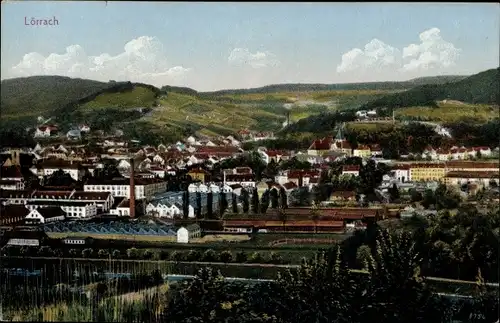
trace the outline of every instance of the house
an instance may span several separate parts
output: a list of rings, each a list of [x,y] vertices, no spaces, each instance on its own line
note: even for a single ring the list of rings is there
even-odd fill
[[[26,216],[25,221],[26,224],[41,224],[53,222],[58,221],[64,221],[66,214],[61,207],[46,207],[42,208],[34,209]]]
[[[366,145],[361,145],[360,143],[357,148],[353,150],[353,154],[351,154],[355,157],[366,158],[372,157],[370,156],[372,155],[370,147]]]
[[[23,190],[25,185],[24,184],[24,178],[21,172],[21,168],[17,165],[10,166],[2,166],[0,169],[0,189],[11,190]]]
[[[307,154],[313,156],[321,156],[329,151],[330,151],[331,146],[332,142],[330,138],[322,138],[324,139],[315,140],[307,150]]]
[[[53,125],[44,125],[39,127],[35,130],[34,137],[37,138],[44,138],[52,136],[52,135],[58,131],[58,127]]]
[[[81,218],[85,219],[94,218],[97,214],[97,207],[96,203],[91,201],[69,200],[64,200],[52,201],[48,200],[44,201],[28,201],[25,206],[30,210],[42,209],[49,208],[58,208],[62,209],[65,214],[65,217],[70,218],[81,219]]]
[[[225,178],[224,183],[231,186],[231,185],[238,184],[246,188],[251,187],[251,188],[255,187],[255,176],[252,174],[228,174],[230,175],[225,175]]]
[[[81,131],[79,130],[73,129],[75,130],[69,130],[66,135],[67,139],[70,140],[80,140],[81,138]]]
[[[410,169],[409,176],[410,180],[415,182],[422,181],[440,181],[443,179],[446,172],[445,165],[444,163],[436,162],[432,162],[428,163],[414,163],[410,164]]]
[[[348,175],[355,176],[359,176],[360,166],[358,165],[344,165],[342,169],[342,175]]]
[[[489,187],[492,183],[496,183],[496,187],[500,182],[500,177],[498,169],[497,171],[453,171],[447,172],[444,178],[445,184],[450,185],[476,184],[482,187]]]
[[[79,124],[79,130],[82,132],[90,132],[90,130],[91,130],[89,126],[85,124],[81,124],[80,126]]]
[[[370,146],[371,156],[376,158],[378,157],[382,157],[383,155],[382,149],[381,149],[380,145],[376,144]]]
[[[69,237],[62,239],[62,243],[66,245],[88,245],[92,243],[93,239],[89,237]]]
[[[22,205],[0,205],[0,225],[2,226],[9,225],[13,225],[18,223],[22,223],[30,211]]]
[[[201,238],[201,229],[199,225],[197,224],[193,224],[186,227],[182,227],[178,229],[177,234],[177,242],[180,243],[188,243],[193,239],[197,238]]]
[[[15,230],[13,231],[9,231],[5,233],[3,239],[7,241],[7,245],[18,246],[39,246],[44,245],[49,238],[43,231],[19,231]]]
[[[432,160],[436,160],[437,158],[437,151],[431,146],[427,146],[423,151],[422,155],[424,158],[428,158]]]
[[[84,185],[84,192],[110,192],[115,197],[123,197],[130,198],[130,178],[118,178],[110,180],[101,180],[93,178],[87,181]],[[155,194],[161,192],[165,192],[167,187],[167,182],[163,180],[155,178],[134,178],[135,192],[135,199],[146,199],[151,197]]]
[[[207,181],[208,179],[209,173],[203,169],[201,168],[193,168],[195,169],[191,169],[187,174],[188,175],[192,178],[193,181],[199,181],[203,183]]]
[[[334,191],[331,195],[329,199],[330,201],[341,202],[349,202],[356,201],[356,193],[353,191]]]
[[[405,164],[398,164],[394,166],[393,165],[392,169],[394,173],[394,177],[400,182],[404,183],[410,181],[411,181],[410,166],[411,165]]]
[[[82,180],[85,173],[85,169],[80,165],[82,164],[71,161],[67,161],[60,159],[48,159],[43,161],[34,167],[31,168],[32,173],[36,175],[40,178],[42,178],[45,176],[49,176],[55,172],[61,170],[65,173],[69,174],[73,180],[78,181]]]
[[[130,215],[130,202],[128,199],[121,197],[123,198],[119,198],[115,199],[115,203],[110,210],[110,214],[120,216],[125,216],[129,217]]]

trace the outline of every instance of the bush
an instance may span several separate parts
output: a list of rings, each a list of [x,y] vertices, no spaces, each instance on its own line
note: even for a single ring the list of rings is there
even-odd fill
[[[273,264],[280,264],[284,263],[282,256],[275,252],[271,252],[269,262]]]
[[[246,262],[248,257],[247,258],[247,254],[243,251],[238,251],[240,252],[237,252],[235,261],[238,263],[244,263]]]
[[[201,254],[201,253],[196,250],[190,250],[186,257],[186,260],[189,261],[200,261],[202,257]]]
[[[101,258],[107,258],[109,257],[109,253],[108,251],[104,249],[100,249],[98,252],[98,257]]]
[[[175,251],[170,254],[170,260],[175,261],[182,261],[184,260],[184,256],[181,252]]]
[[[111,254],[113,259],[120,259],[121,257],[121,251],[117,249],[113,250]]]
[[[133,247],[127,250],[127,257],[130,259],[137,259],[139,255],[139,250],[136,248]]]
[[[82,257],[85,258],[91,258],[93,254],[93,250],[91,248],[87,248],[82,250]]]
[[[216,254],[213,249],[209,249],[204,252],[202,259],[205,262],[215,262],[217,259]]]
[[[169,258],[169,253],[167,251],[163,250],[160,251],[156,253],[155,254],[155,259],[158,260],[168,260]]]
[[[228,263],[232,261],[232,257],[233,257],[231,252],[227,250],[225,251],[223,251],[220,255],[220,261],[225,262],[223,263]]]
[[[262,263],[263,261],[263,259],[262,255],[258,252],[253,252],[248,258],[248,262],[251,263]]]
[[[153,253],[149,250],[145,250],[142,254],[142,258],[146,260],[152,259],[153,257]]]

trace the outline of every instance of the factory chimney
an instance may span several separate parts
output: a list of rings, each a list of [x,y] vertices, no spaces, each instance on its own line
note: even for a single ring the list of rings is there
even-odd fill
[[[130,170],[131,168],[130,175],[130,197],[129,201],[130,213],[130,218],[134,218],[135,216],[135,175],[134,164],[134,160],[132,157],[130,160]]]

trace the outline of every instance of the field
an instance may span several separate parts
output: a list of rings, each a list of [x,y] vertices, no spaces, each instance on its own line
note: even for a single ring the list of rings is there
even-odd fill
[[[496,106],[480,104],[466,104],[458,102],[445,103],[440,102],[437,103],[438,107],[426,107],[424,106],[403,108],[395,110],[395,116],[402,118],[419,118],[423,121],[433,121],[441,123],[449,123],[466,120],[471,121],[486,122],[495,118],[498,118],[500,112],[500,108]]]
[[[394,124],[390,121],[388,122],[350,122],[346,124],[346,127],[353,130],[357,132],[362,131],[372,132],[374,131],[378,132],[383,131],[390,131],[394,128]]]
[[[144,87],[137,86],[131,91],[122,92],[114,93],[105,93],[98,96],[93,100],[79,107],[83,110],[101,108],[123,108],[152,107],[156,101],[155,94],[151,90]]]

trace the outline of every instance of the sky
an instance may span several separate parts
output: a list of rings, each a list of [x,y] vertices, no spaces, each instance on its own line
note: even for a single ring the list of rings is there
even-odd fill
[[[140,82],[156,85],[188,86],[200,91],[240,88],[248,88],[281,83],[343,83],[385,81],[401,81],[423,76],[446,75],[468,75],[499,66],[500,28],[500,4],[490,3],[273,3],[133,2],[92,2],[9,1],[1,3],[1,79],[38,75],[59,75],[106,81],[110,80]]]

